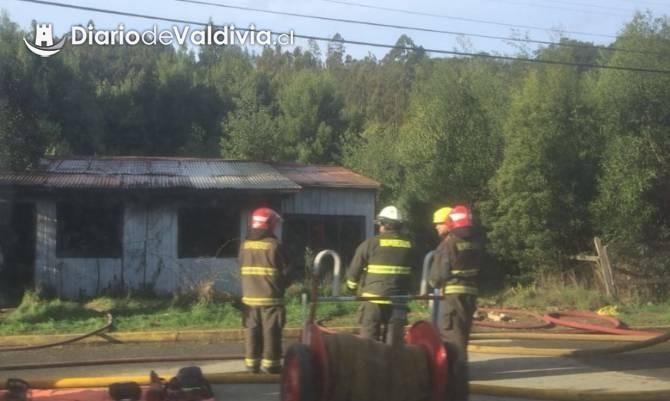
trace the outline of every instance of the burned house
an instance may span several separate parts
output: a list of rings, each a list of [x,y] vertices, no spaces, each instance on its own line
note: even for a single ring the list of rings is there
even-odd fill
[[[279,233],[297,265],[304,264],[304,255],[328,248],[339,251],[345,260],[350,258],[358,243],[373,233],[373,220],[378,183],[341,167],[185,158],[113,157],[94,158],[47,158],[35,169],[18,172],[0,172],[0,244],[3,261],[2,281],[13,288],[46,288],[65,298],[89,297],[118,289],[149,289],[159,294],[188,289],[210,280],[221,291],[237,293],[239,284],[236,256],[240,239],[245,236],[247,221],[252,210],[260,205],[273,207],[283,215],[285,220]]]

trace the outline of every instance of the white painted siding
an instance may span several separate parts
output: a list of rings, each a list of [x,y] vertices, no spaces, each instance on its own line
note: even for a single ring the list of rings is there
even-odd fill
[[[145,286],[152,288],[158,293],[169,293],[179,289],[184,290],[196,290],[202,282],[213,280],[216,290],[233,294],[239,294],[239,280],[236,258],[177,258],[178,246],[177,207],[173,205],[129,203],[125,205],[123,220],[123,249],[121,258],[57,258],[56,253],[56,228],[57,224],[56,205],[53,201],[42,200],[37,202],[36,285],[54,288],[59,296],[66,298],[76,298],[86,296],[93,296],[124,283],[129,288],[135,289]]]
[[[113,288],[118,288],[121,282],[121,260],[109,258],[56,258],[56,264],[60,279],[57,288],[58,293],[68,298],[75,298],[92,296]]]
[[[127,287],[135,289],[144,286],[151,287],[158,293],[168,293],[178,290],[196,290],[200,283],[214,281],[216,290],[239,295],[239,275],[236,258],[178,258],[178,208],[176,204],[158,203],[127,203],[124,208],[123,221],[122,257],[117,259],[101,258],[57,258],[56,253],[56,231],[57,224],[56,203],[52,200],[38,200],[36,204],[37,224],[35,285],[53,287],[61,297],[70,298],[95,295],[123,284]],[[309,188],[282,201],[281,212],[285,214],[301,214],[365,216],[366,237],[374,235],[375,190],[334,190]],[[240,216],[240,235],[244,237],[250,211],[245,209]]]
[[[56,204],[49,201],[41,200],[36,202],[36,249],[35,272],[35,283],[38,288],[44,286],[51,286],[55,288],[61,283],[60,275],[57,269],[56,258]]]
[[[177,210],[176,206],[168,205],[148,205],[147,210],[147,222],[146,239],[147,243],[146,266],[146,283],[152,285],[157,293],[167,293],[177,288],[179,283],[179,272],[177,261],[178,244],[177,239],[178,230],[177,221]]]
[[[360,216],[365,216],[365,223],[366,237],[370,237],[374,235],[374,231],[375,199],[376,191],[372,190],[348,189],[326,189],[308,188],[282,201],[281,208],[282,213],[287,214],[341,215]]]
[[[180,271],[178,287],[183,290],[190,291],[197,291],[201,285],[205,285],[210,282],[214,283],[214,287],[218,292],[227,293],[236,296],[241,296],[240,283],[240,279],[237,258],[186,258],[182,259],[178,259],[179,273]]]
[[[148,217],[146,206],[136,203],[128,203],[125,207],[123,226],[123,257],[122,262],[123,268],[124,282],[132,288],[137,288],[147,284],[148,253],[151,251],[150,246],[151,241],[147,239]]]

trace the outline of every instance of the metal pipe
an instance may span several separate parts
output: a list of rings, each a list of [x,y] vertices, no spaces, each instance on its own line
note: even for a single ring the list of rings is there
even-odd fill
[[[318,300],[322,302],[340,302],[363,301],[369,301],[382,300],[397,301],[420,300],[437,300],[442,299],[441,295],[437,296],[433,295],[396,295],[394,296],[339,296],[323,297],[319,297]]]
[[[327,256],[331,256],[334,262],[333,283],[332,296],[338,296],[340,287],[341,267],[341,259],[339,255],[335,250],[323,250],[317,254],[314,260],[314,268],[313,266],[315,280],[320,276],[321,265],[323,258]]]
[[[307,322],[308,312],[309,311],[308,304],[308,294],[305,292],[301,294],[302,314],[302,318],[303,322]]]
[[[434,257],[435,251],[429,251],[425,256],[423,262],[422,281],[421,279],[420,294],[423,295],[428,295],[428,276],[430,272],[430,268]],[[433,298],[430,298],[428,302],[428,308],[433,324],[437,325],[439,310],[439,302],[436,302],[436,300],[440,300],[442,297],[441,289],[434,289],[432,295],[433,293]]]
[[[423,260],[423,266],[422,277],[420,287],[420,295],[428,295],[428,276],[430,268],[435,251],[429,251],[425,256]]]
[[[435,302],[435,300],[431,300],[429,303],[429,311],[431,315],[431,320],[435,327],[439,327],[439,314],[440,302]],[[434,296],[441,300],[443,297],[442,291],[439,289],[434,289],[433,292]]]
[[[333,250],[323,250],[317,254],[314,260],[310,293],[311,302],[307,318],[305,322],[305,325],[313,323],[316,315],[316,309],[318,294],[318,289],[321,266],[323,258],[328,255],[332,257],[334,262],[333,285],[333,295],[337,296],[339,295],[341,260],[337,252]]]

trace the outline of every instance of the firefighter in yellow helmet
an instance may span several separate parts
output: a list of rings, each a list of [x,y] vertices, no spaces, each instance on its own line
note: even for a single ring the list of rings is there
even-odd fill
[[[445,237],[448,230],[447,230],[445,222],[446,222],[448,216],[452,209],[451,207],[445,206],[435,211],[433,215],[433,223],[435,226],[436,230],[441,238]]]
[[[347,271],[347,286],[350,291],[360,291],[362,297],[409,295],[410,276],[419,266],[418,255],[412,242],[403,231],[404,219],[400,211],[395,206],[389,206],[382,209],[375,222],[379,225],[379,235],[368,239],[359,245]],[[393,302],[389,300],[371,300],[362,302],[359,311],[359,319],[362,337],[383,341],[389,344],[397,344],[402,342],[404,326],[407,322],[407,309],[406,302]]]
[[[478,276],[484,261],[484,247],[480,231],[473,224],[472,214],[468,206],[458,205],[451,208],[443,208],[436,211],[433,222],[438,233],[442,239],[435,252],[428,281],[432,287],[443,289],[444,297],[440,304],[439,326],[440,334],[448,349],[451,378],[447,399],[451,401],[463,401],[468,399],[468,383],[467,346],[472,325],[472,317],[476,309],[476,302],[478,291]]]

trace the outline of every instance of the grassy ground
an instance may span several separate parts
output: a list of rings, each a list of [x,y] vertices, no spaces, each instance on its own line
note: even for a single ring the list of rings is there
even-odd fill
[[[602,292],[575,285],[566,286],[555,284],[548,286],[519,286],[511,288],[503,292],[482,297],[479,301],[480,305],[494,305],[532,310],[540,312],[559,310],[587,310],[596,311],[604,307],[615,310],[619,319],[631,326],[665,326],[670,325],[670,299],[657,303],[647,302],[636,299],[612,299]]]
[[[183,301],[171,299],[101,298],[84,303],[58,300],[41,300],[28,293],[18,308],[0,318],[0,335],[71,333],[81,333],[100,327],[105,320],[101,312],[110,311],[115,319],[115,330],[120,331],[162,331],[171,330],[240,328],[242,315],[232,304],[212,301]],[[556,287],[552,288],[516,287],[503,292],[481,297],[479,305],[494,305],[529,309],[541,312],[554,309],[580,309],[595,310],[608,305],[615,305],[620,318],[631,326],[646,325],[670,325],[670,300],[660,304],[617,303],[598,292],[579,287]],[[317,316],[326,326],[357,326],[356,313],[358,303],[325,303],[319,305]],[[287,304],[287,327],[299,327],[303,319],[303,310],[297,298],[290,298]],[[412,302],[410,306],[410,321],[429,318],[425,302]]]
[[[239,328],[241,324],[241,313],[232,303],[196,301],[184,303],[166,299],[98,298],[85,303],[57,300],[40,300],[31,294],[27,294],[17,309],[4,316],[0,322],[0,335],[74,333],[86,332],[101,326],[105,321],[103,312],[111,312],[114,317],[114,326],[116,331],[163,331],[167,330]],[[329,323],[331,319],[340,318],[341,323],[347,321],[347,317],[355,315],[357,304],[321,304],[318,309],[318,317]],[[286,306],[288,327],[299,327],[303,319],[303,308],[296,298],[289,300]],[[348,319],[353,325],[354,319]]]

